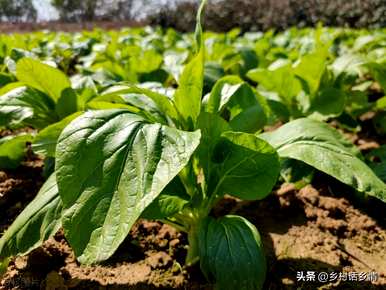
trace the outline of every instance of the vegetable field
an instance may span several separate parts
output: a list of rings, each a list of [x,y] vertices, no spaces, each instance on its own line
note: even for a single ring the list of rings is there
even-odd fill
[[[46,32],[0,35],[0,261],[1,287],[5,289],[368,289],[386,289],[386,279],[386,30],[357,30],[338,28],[289,29],[283,32],[245,33],[235,29],[223,34],[202,30],[204,1],[198,11],[196,32],[183,34],[173,30],[147,27],[111,31],[97,30],[72,33]],[[375,273],[375,279],[333,279],[332,273]],[[330,275],[327,281],[301,280],[301,274],[308,271]]]

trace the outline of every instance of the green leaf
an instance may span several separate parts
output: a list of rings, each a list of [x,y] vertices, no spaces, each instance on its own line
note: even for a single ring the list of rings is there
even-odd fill
[[[282,158],[290,158],[302,161],[352,187],[359,191],[376,197],[386,202],[386,186],[363,161],[359,157],[359,151],[349,142],[345,140],[337,131],[325,124],[311,119],[299,119],[286,124],[273,132],[258,135],[275,147]]]
[[[265,113],[260,105],[255,105],[248,108],[237,115],[229,122],[229,126],[230,125],[234,131],[250,133],[254,133],[263,128],[266,123],[267,119]]]
[[[82,112],[77,112],[56,123],[50,125],[45,128],[38,133],[35,137],[33,141],[32,148],[35,153],[43,155],[47,157],[55,157],[55,151],[58,139],[61,133],[66,126],[74,119],[82,114]]]
[[[13,48],[10,53],[10,58],[17,62],[19,60],[26,57],[34,58],[35,57],[36,59],[36,55],[32,52],[24,49],[17,48]]]
[[[377,100],[376,103],[376,107],[379,109],[386,109],[386,96],[384,97],[383,97]]]
[[[349,113],[350,116],[355,119],[359,118],[359,117],[373,108],[373,104],[369,102],[369,100],[368,93],[363,91],[355,90],[353,90],[346,93],[346,101],[345,112]],[[378,101],[377,104],[378,106]]]
[[[18,167],[23,159],[25,155],[27,148],[27,142],[31,142],[34,138],[30,135],[23,134],[23,135],[14,136],[10,136],[4,137],[0,139],[0,168],[7,169],[13,169]]]
[[[301,87],[300,82],[296,78],[293,72],[293,70],[290,64],[288,64],[272,69],[262,69],[260,68],[252,70],[247,73],[247,77],[263,86],[266,90],[270,91],[277,92],[282,101],[289,105],[290,105],[294,97],[298,95],[301,91]]]
[[[53,113],[55,105],[50,98],[36,90],[24,86],[20,86],[12,89],[0,97],[0,127],[19,127],[29,125],[38,128],[42,128],[55,121],[57,117],[55,113]]]
[[[181,198],[177,195],[167,194],[160,194],[144,211],[142,214],[142,217],[148,219],[162,219],[170,217],[179,212],[189,203],[189,200]]]
[[[204,50],[200,50],[199,54],[194,57],[185,67],[180,77],[179,81],[179,85],[174,95],[174,100],[177,110],[181,116],[182,120],[185,124],[185,129],[190,129],[194,128],[198,117],[200,113],[201,105],[201,100],[203,91],[204,71]]]
[[[207,112],[212,113],[219,113],[224,115],[224,112],[230,113],[229,114],[230,125],[234,131],[237,131],[251,133],[255,133],[265,125],[267,121],[267,118],[263,106],[258,100],[256,92],[247,84],[242,82],[238,77],[232,76],[228,76],[219,80],[214,87],[211,93],[204,99],[204,107]]]
[[[161,84],[162,84],[166,83],[169,79],[170,75],[169,74],[166,70],[162,69],[158,69],[148,73],[143,73],[139,75],[138,76],[138,81],[141,83],[148,83],[155,82]]]
[[[203,19],[204,10],[207,0],[201,0],[201,2],[196,15],[196,26],[195,30],[196,48],[196,53],[198,53],[204,49],[204,42],[202,25]]]
[[[0,241],[0,260],[15,255],[25,255],[42,244],[46,240],[57,232],[61,226],[61,218],[62,206],[60,197],[58,191],[54,174],[52,174],[42,187],[35,198],[22,212],[16,219],[1,238]]]
[[[94,99],[95,102],[102,101],[113,101],[114,97],[118,97],[122,100],[115,99],[114,101],[123,102],[131,105],[135,107],[149,111],[154,111],[154,108],[165,117],[169,117],[173,120],[178,120],[178,114],[174,105],[172,101],[168,97],[164,95],[145,88],[138,87],[131,85],[118,85],[110,88],[103,92],[101,96]]]
[[[217,81],[212,90],[210,94],[204,98],[203,103],[206,112],[211,113],[216,113],[222,110],[225,104],[227,104],[229,100],[235,93],[239,89],[243,82],[238,76],[225,76]]]
[[[212,161],[215,150],[216,144],[220,141],[222,133],[227,131],[231,131],[231,129],[227,122],[219,116],[215,114],[211,114],[206,112],[201,112],[198,121],[198,127],[201,131],[201,141],[197,151],[198,160],[199,164],[203,170],[206,178],[206,182],[214,184],[218,181],[211,177],[213,168],[216,166]]]
[[[219,181],[215,190],[222,194],[227,193],[246,200],[250,200],[263,199],[269,194],[276,183],[280,168],[279,159],[275,149],[265,141],[251,134],[236,132],[226,132],[222,134],[222,138],[215,148],[215,154],[213,158],[213,162],[218,164],[217,173]]]
[[[317,52],[303,56],[298,64],[295,66],[294,71],[295,74],[307,83],[307,93],[314,95],[318,91],[322,78],[324,72],[326,68],[327,63],[326,62],[327,54],[322,50]]]
[[[88,109],[95,110],[114,109],[126,109],[132,112],[133,113],[139,113],[142,111],[139,108],[122,103],[111,102],[105,101],[92,101],[88,103],[86,107]]]
[[[296,188],[301,188],[308,184],[310,184],[313,178],[314,173],[315,169],[307,164],[301,161],[293,159],[283,158],[281,160],[281,170],[280,174],[285,181],[286,182],[295,184]]]
[[[56,108],[56,112],[58,115],[60,119],[62,119],[78,111],[78,106],[78,96],[75,91],[71,88],[67,88],[62,91],[61,96],[58,100],[57,103]]]
[[[344,91],[330,87],[332,88],[327,88],[319,91],[313,99],[312,98],[311,107],[308,113],[311,113],[311,116],[318,119],[324,120],[328,118],[335,117],[339,116],[343,111],[345,107],[346,101],[346,96]]]
[[[177,176],[171,183],[169,183],[159,196],[145,209],[141,216],[147,219],[163,219],[169,217],[171,217],[175,214],[183,210],[185,206],[189,203],[190,197],[186,193],[183,185]]]
[[[259,122],[257,119],[262,117],[265,121],[265,116],[263,108],[259,102],[257,98],[256,92],[254,91],[252,87],[245,83],[243,83],[227,100],[223,100],[222,108],[223,110],[227,109],[230,114],[230,121],[241,113],[243,113],[248,110],[252,107],[259,106],[259,111],[263,114],[255,116],[254,121]]]
[[[365,57],[361,55],[345,53],[346,54],[340,55],[342,56],[337,57],[331,65],[331,69],[336,77],[338,77],[343,74],[345,74],[348,76],[354,76],[356,79],[361,72],[361,67],[365,62]]]
[[[33,88],[37,89],[45,93],[55,101],[58,101],[62,94],[63,90],[71,87],[71,83],[65,74],[59,70],[53,67],[30,58],[23,58],[17,62],[16,72],[16,76],[18,80]]]
[[[12,82],[13,80],[12,76],[4,73],[0,73],[0,87],[2,87]]]
[[[270,122],[275,123],[277,123],[276,119],[277,120],[281,121],[283,123],[289,122],[288,121],[290,117],[290,113],[286,105],[281,102],[275,100],[269,99],[267,101],[271,113],[270,116],[272,120],[274,121],[270,120]]]
[[[259,63],[258,57],[257,56],[255,50],[247,47],[243,47],[238,50],[238,54],[241,56],[241,60],[239,64],[240,66],[238,74],[244,78],[246,74],[248,71],[257,67]]]
[[[204,220],[200,228],[199,236],[200,264],[202,270],[207,278],[215,281],[215,289],[232,289],[255,290],[262,289],[265,280],[266,272],[266,262],[263,247],[260,236],[255,226],[244,218],[237,216],[228,215],[216,220],[210,217]]]
[[[25,85],[23,83],[19,82],[13,82],[11,83],[10,83],[2,87],[0,87],[0,95],[3,95],[7,93],[16,88],[20,87],[24,87]]]
[[[374,78],[379,84],[382,88],[385,94],[386,94],[386,66],[385,64],[371,63],[370,63],[366,65],[370,70],[371,73]]]
[[[130,59],[130,62],[135,71],[139,73],[149,73],[159,69],[163,61],[162,55],[153,50],[148,50],[143,52],[139,55],[135,56]]]
[[[131,227],[147,206],[153,202],[171,180],[184,168],[200,141],[200,132],[186,132],[158,124],[150,124],[143,118],[124,110],[104,110],[88,112],[76,119],[65,128],[60,137],[56,153],[57,162],[56,168],[59,191],[64,205],[64,212],[63,225],[66,235],[80,262],[87,264],[105,260],[111,256],[130,231]]]
[[[366,155],[366,158],[370,159],[370,163],[369,165],[373,170],[378,177],[385,182],[386,182],[386,145],[382,145],[382,146],[378,148],[373,150]]]
[[[184,123],[184,129],[195,129],[197,119],[200,114],[201,106],[201,100],[203,92],[204,80],[205,47],[202,29],[202,25],[203,11],[207,0],[202,0],[197,13],[195,35],[196,43],[196,53],[194,57],[184,68],[179,80],[179,85],[174,95],[174,100],[177,110]]]

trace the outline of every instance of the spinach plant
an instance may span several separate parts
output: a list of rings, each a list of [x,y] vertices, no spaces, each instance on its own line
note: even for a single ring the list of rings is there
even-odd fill
[[[41,244],[61,227],[78,260],[84,264],[98,263],[109,258],[123,241],[138,218],[158,219],[187,233],[189,243],[186,264],[191,265],[199,262],[204,275],[216,285],[216,289],[262,289],[266,273],[266,263],[260,235],[254,225],[241,216],[229,215],[217,218],[211,217],[211,209],[227,194],[245,200],[261,200],[271,192],[277,181],[280,169],[280,158],[289,158],[301,161],[336,178],[361,192],[386,200],[386,186],[362,160],[359,152],[336,131],[321,122],[305,118],[293,121],[270,133],[260,134],[267,118],[267,104],[258,96],[253,88],[236,76],[228,76],[218,80],[209,94],[203,97],[205,47],[201,27],[201,16],[205,0],[198,10],[196,33],[196,48],[179,79],[179,85],[173,96],[167,96],[155,91],[125,83],[111,87],[100,96],[100,101],[125,99],[146,100],[152,110],[134,104],[124,107],[87,111],[70,122],[60,134],[55,151],[55,170],[43,186],[37,196],[17,218],[0,240],[0,258],[6,261],[8,257],[27,253]]]
[[[0,163],[0,168],[16,168],[24,156],[25,152],[26,142],[32,143],[32,147],[35,152],[44,156],[53,158],[55,154],[55,146],[58,138],[63,128],[79,115],[86,107],[86,102],[81,93],[72,88],[69,78],[62,72],[58,69],[28,57],[23,57],[16,63],[15,74],[18,82],[11,82],[0,89],[0,128],[5,128],[16,129],[22,127],[32,127],[40,131],[35,137],[30,134],[22,134],[18,136],[0,139],[0,160],[6,160]],[[17,148],[22,150],[13,149],[11,148]]]

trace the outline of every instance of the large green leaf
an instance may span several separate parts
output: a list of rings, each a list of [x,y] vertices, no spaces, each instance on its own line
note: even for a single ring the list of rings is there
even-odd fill
[[[376,197],[386,202],[386,186],[374,173],[359,157],[359,152],[351,143],[345,140],[337,131],[325,124],[311,119],[299,119],[286,124],[273,132],[258,135],[276,148],[281,157],[296,159],[304,162],[334,177],[340,181],[355,188],[359,191]]]
[[[217,175],[219,179],[216,190],[219,193],[227,193],[248,200],[263,199],[270,193],[277,180],[280,168],[279,159],[275,149],[265,141],[251,134],[236,132],[225,132],[215,149],[215,153],[213,157],[213,162],[218,164]]]
[[[71,87],[70,81],[64,73],[57,69],[53,67],[30,58],[23,58],[17,62],[16,71],[16,75],[18,80],[33,88],[37,89],[45,93],[52,98],[55,102],[59,100],[64,90]]]
[[[199,235],[199,244],[201,269],[209,280],[215,281],[215,289],[224,289],[235,290],[239,289],[246,290],[255,290],[262,289],[266,273],[266,261],[260,236],[255,226],[242,217],[229,215],[216,220],[209,217],[201,224]]]
[[[0,168],[7,169],[12,169],[18,167],[20,163],[24,157],[27,149],[27,142],[31,142],[33,139],[32,135],[23,134],[16,136],[10,136],[4,137],[0,139]]]
[[[12,89],[0,97],[0,127],[18,127],[28,125],[39,128],[44,127],[57,119],[56,115],[53,111],[55,105],[50,98],[36,90],[23,86],[19,86]]]
[[[66,235],[78,258],[83,263],[92,263],[104,260],[111,256],[119,245],[127,235],[131,227],[144,210],[162,191],[171,180],[184,168],[200,141],[200,132],[186,132],[157,124],[150,124],[143,118],[124,110],[104,110],[100,111],[89,112],[74,120],[62,133],[58,143],[56,155],[57,161],[56,168],[59,191],[65,207],[63,225]]]
[[[32,144],[32,148],[35,153],[41,154],[47,157],[55,157],[55,151],[57,142],[60,135],[64,128],[74,119],[82,114],[82,112],[78,112],[73,114],[58,122],[50,125],[45,128],[38,133],[35,137]]]
[[[52,174],[42,187],[34,200],[25,208],[0,239],[0,260],[10,256],[26,254],[32,250],[38,247],[46,240],[57,232],[61,226],[61,221],[62,203],[58,191],[54,174]]]

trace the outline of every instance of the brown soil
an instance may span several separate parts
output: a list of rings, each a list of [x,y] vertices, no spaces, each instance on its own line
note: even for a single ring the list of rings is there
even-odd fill
[[[114,30],[126,27],[137,27],[142,26],[147,24],[143,22],[129,21],[97,21],[91,22],[69,23],[57,21],[50,21],[48,22],[35,22],[31,23],[13,22],[4,22],[0,23],[0,33],[24,33],[43,30],[56,31],[72,32],[76,31],[91,30],[98,28],[109,30]]]
[[[297,191],[292,184],[284,184],[263,201],[255,202],[243,202],[227,196],[213,211],[214,217],[230,213],[242,215],[256,225],[262,237],[268,261],[268,274],[264,289],[343,289],[386,289],[386,226],[385,205],[374,199],[367,200],[355,195],[351,189],[323,174],[317,174],[312,185]],[[0,289],[171,289],[212,289],[200,272],[199,267],[185,268],[183,264],[186,253],[187,240],[185,235],[159,222],[140,220],[133,228],[130,234],[111,259],[100,265],[94,266],[81,266],[76,260],[61,231],[43,245],[25,257],[19,257],[12,260],[0,282]],[[42,183],[42,161],[35,156],[29,154],[27,159],[17,171],[0,171],[0,232],[4,231],[26,205],[36,194]],[[376,272],[378,276],[377,282],[363,281],[337,281],[325,283],[297,281],[297,274],[302,271],[315,271],[316,275],[321,272],[331,273]],[[369,142],[381,143],[368,137],[359,137],[354,140],[358,146],[362,138],[365,150],[372,146]]]
[[[31,153],[30,149],[27,153],[27,158],[17,170],[0,171],[0,233],[6,230],[6,229],[31,200],[34,198],[44,181],[42,175],[42,171],[43,161],[39,158]],[[3,131],[0,135],[6,135]]]
[[[181,266],[186,252],[185,246],[186,242],[184,236],[169,226],[156,222],[141,220],[134,226],[129,237],[124,242],[113,257],[103,264],[95,266],[80,266],[76,260],[73,252],[60,232],[38,249],[25,257],[19,257],[10,263],[8,270],[1,284],[5,289],[15,289],[11,286],[17,286],[23,289],[141,289],[168,289],[182,287],[189,284],[199,286],[205,281],[201,279],[189,281],[189,272]]]
[[[364,210],[353,205],[339,193],[339,187],[346,189],[325,176],[317,178],[315,187],[309,186],[297,191],[290,183],[284,185],[268,198],[259,202],[241,202],[229,197],[225,198],[214,211],[213,215],[221,215],[231,213],[243,215],[257,226],[262,236],[269,264],[269,272],[264,289],[386,289],[386,219],[381,215],[370,215]],[[102,265],[94,266],[80,266],[61,232],[26,257],[19,257],[11,261],[7,272],[1,282],[1,289],[211,289],[200,273],[198,267],[187,269],[182,266],[186,252],[186,236],[170,227],[159,222],[140,220],[114,256]],[[378,272],[378,282],[338,282],[334,283],[298,282],[296,278],[298,271],[335,272]],[[370,207],[374,210],[382,210],[384,206],[376,202]]]

